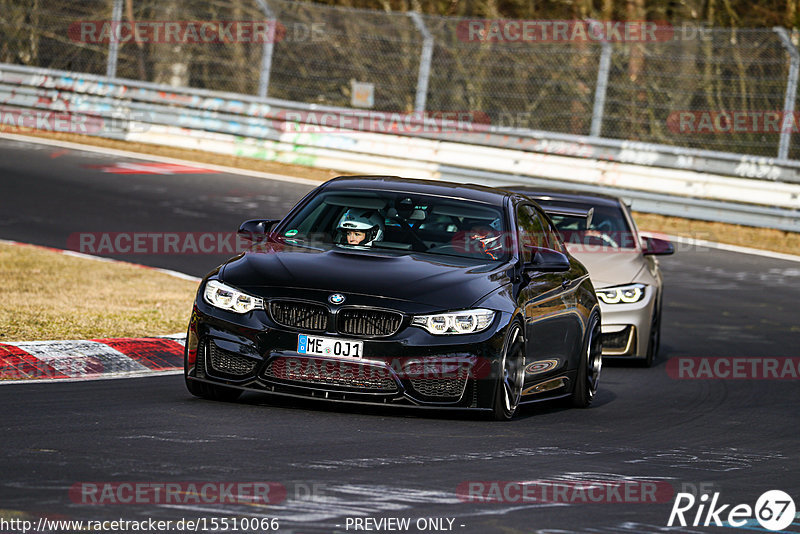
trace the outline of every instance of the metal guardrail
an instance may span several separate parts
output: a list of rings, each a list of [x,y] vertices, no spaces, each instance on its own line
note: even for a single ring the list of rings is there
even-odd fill
[[[771,158],[640,142],[564,134],[553,132],[482,126],[460,132],[452,132],[447,135],[448,141],[544,153],[597,159],[606,161],[695,171],[734,177],[764,179],[779,182],[800,182],[800,161]],[[15,85],[27,85],[36,89],[49,89],[102,96],[131,103],[129,107],[138,102],[161,103],[173,109],[177,104],[184,108],[184,115],[189,116],[191,110],[204,111],[203,117],[210,117],[209,112],[222,114],[228,112],[238,117],[225,117],[234,129],[246,124],[249,117],[268,118],[280,110],[297,110],[342,113],[354,113],[353,109],[317,105],[231,93],[174,87],[132,80],[112,79],[101,76],[19,66],[0,64],[0,81]],[[443,136],[421,132],[416,136],[437,139]],[[87,84],[96,84],[91,91]]]
[[[202,90],[171,87],[149,83],[11,65],[0,65],[0,103],[8,108],[79,113],[117,121],[117,128],[87,133],[132,141],[158,143],[350,171],[403,174],[427,178],[474,181],[495,185],[510,183],[556,183],[573,189],[613,191],[632,200],[635,210],[800,231],[800,162],[738,155],[734,154],[537,131],[495,128],[480,124],[464,124],[458,131],[405,134],[368,131],[303,132],[289,111],[349,114],[370,112]]]
[[[522,179],[518,176],[454,168],[442,168],[442,180],[463,180],[467,176],[474,183],[493,186],[502,185],[521,185],[565,188],[580,192],[608,194],[612,193],[622,198],[636,211],[685,218],[750,226],[774,228],[794,232],[800,231],[800,222],[797,211],[758,206],[751,206],[692,198],[687,198],[627,189],[610,189],[604,186],[581,184],[544,178],[527,178]]]

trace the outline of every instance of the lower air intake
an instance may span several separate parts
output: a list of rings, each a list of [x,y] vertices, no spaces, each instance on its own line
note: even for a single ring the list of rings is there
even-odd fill
[[[469,373],[469,368],[462,367],[457,370],[449,374],[444,374],[436,376],[411,376],[409,380],[415,392],[425,397],[446,398],[457,398],[461,396],[465,388]]]
[[[198,343],[196,354],[195,371],[195,376],[198,378],[206,378],[205,368],[206,366],[206,352],[207,342],[204,340]]]
[[[634,326],[629,325],[619,332],[607,333],[603,333],[601,339],[602,340],[603,354],[620,356],[631,354],[635,348],[634,344],[636,332]]]
[[[295,357],[276,359],[268,365],[263,374],[265,378],[297,383],[334,386],[376,392],[393,392],[398,390],[389,370],[380,367],[345,361],[319,360],[311,358]]]
[[[251,373],[254,369],[257,362],[249,358],[240,355],[217,347],[214,343],[210,343],[210,359],[212,369],[217,372],[235,376],[243,376]]]

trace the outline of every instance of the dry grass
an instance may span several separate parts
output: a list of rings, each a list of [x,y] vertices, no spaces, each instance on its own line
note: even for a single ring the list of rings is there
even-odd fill
[[[0,310],[0,342],[15,341],[148,336],[183,332],[187,326],[198,283],[180,279],[152,270],[131,265],[78,258],[32,247],[0,243],[0,301],[4,302]]]
[[[701,221],[637,212],[633,214],[640,230],[688,237],[790,254],[800,255],[800,234],[773,229],[759,228],[713,222]]]

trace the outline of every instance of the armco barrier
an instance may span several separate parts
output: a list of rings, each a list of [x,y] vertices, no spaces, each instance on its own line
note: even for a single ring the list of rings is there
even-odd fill
[[[688,217],[800,231],[800,161],[759,158],[724,153],[543,132],[501,129],[479,124],[465,124],[457,131],[398,134],[353,130],[303,132],[303,125],[286,119],[288,112],[355,113],[350,110],[202,90],[161,86],[148,83],[10,65],[0,65],[0,104],[5,109],[56,111],[102,117],[109,127],[84,133],[125,140],[200,149],[220,153],[362,173],[397,174],[421,178],[479,182],[489,185],[520,184],[561,185],[586,191],[613,191],[629,199],[637,210]]]

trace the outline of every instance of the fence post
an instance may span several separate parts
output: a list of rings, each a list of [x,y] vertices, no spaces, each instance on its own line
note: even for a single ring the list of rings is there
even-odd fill
[[[790,58],[790,68],[786,88],[780,137],[778,152],[778,160],[784,160],[788,159],[789,148],[790,148],[794,109],[798,79],[798,71],[800,68],[800,55],[793,44],[789,35],[785,28],[781,27],[774,27],[773,30],[779,37]]]
[[[610,64],[612,48],[609,42],[605,38],[601,42],[601,54],[598,68],[592,115],[592,120],[589,134],[593,137],[600,137],[602,130],[602,126],[607,89],[610,70]],[[599,24],[597,20],[588,20],[589,24]],[[600,32],[604,31],[601,27]]]
[[[434,40],[418,12],[409,11],[408,14],[423,37],[423,44],[420,59],[415,101],[415,112],[420,113],[425,112],[433,50]]]
[[[269,6],[265,0],[255,0],[267,19],[270,25],[269,37],[265,43],[263,43],[258,92],[258,96],[262,98],[267,98],[270,77],[275,37],[277,29],[277,19]]]
[[[110,78],[116,77],[117,66],[120,35],[121,30],[120,25],[122,14],[122,8],[123,0],[114,0],[112,11],[112,19],[111,24],[112,30],[109,41],[109,52],[107,62],[106,76]]]

